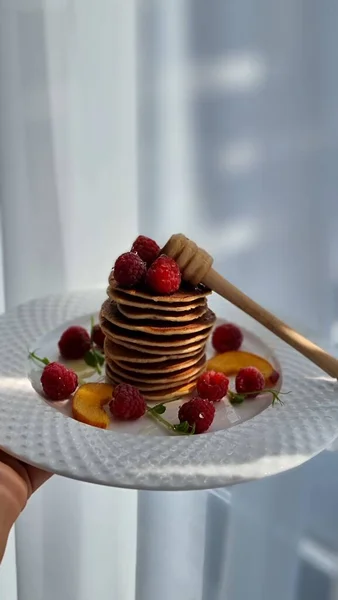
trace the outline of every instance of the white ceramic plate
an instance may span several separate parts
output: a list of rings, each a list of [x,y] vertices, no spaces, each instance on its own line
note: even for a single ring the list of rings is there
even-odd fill
[[[271,397],[266,394],[260,398],[232,407],[223,402],[217,406],[217,414],[211,430],[203,435],[189,436],[171,436],[159,426],[146,418],[131,424],[115,424],[107,431],[81,424],[70,417],[70,403],[48,403],[39,392],[39,379],[42,372],[27,359],[28,349],[38,348],[38,354],[57,360],[57,342],[63,330],[72,322],[89,327],[89,316],[97,312],[105,296],[103,292],[84,292],[32,301],[0,317],[0,445],[14,455],[30,463],[68,477],[107,485],[140,489],[177,490],[212,488],[266,476],[297,466],[329,445],[338,434],[338,384],[260,326],[224,303],[224,318],[230,318],[246,329],[244,348],[268,358],[282,374],[282,389],[292,393],[284,397],[285,405],[270,407]],[[180,401],[168,405],[166,417],[174,422]]]

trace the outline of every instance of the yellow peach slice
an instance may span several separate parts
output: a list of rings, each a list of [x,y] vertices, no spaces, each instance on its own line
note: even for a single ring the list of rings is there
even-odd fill
[[[77,420],[86,424],[105,429],[108,427],[110,421],[109,417],[102,407],[109,402],[112,396],[113,387],[111,385],[104,383],[88,383],[79,387],[73,398],[72,411],[73,417]]]
[[[278,379],[278,375],[273,366],[265,359],[255,354],[242,351],[232,351],[214,355],[207,363],[207,370],[212,370],[224,373],[229,376],[233,375],[237,375],[240,369],[251,366],[256,367],[264,375],[267,385],[275,383]]]

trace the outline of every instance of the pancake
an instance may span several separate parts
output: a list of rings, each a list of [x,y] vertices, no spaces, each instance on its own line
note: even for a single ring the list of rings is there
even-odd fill
[[[180,290],[170,295],[166,295],[156,296],[151,292],[144,288],[136,289],[130,289],[120,288],[114,279],[113,272],[112,272],[109,278],[109,285],[112,290],[116,290],[135,298],[140,298],[160,303],[187,303],[193,302],[197,299],[205,298],[207,296],[211,294],[211,290],[203,286],[199,286],[195,288],[183,282]]]
[[[197,379],[206,367],[205,347],[216,319],[215,315],[208,307],[206,298],[212,291],[202,286],[193,287],[183,281],[179,291],[170,295],[156,295],[144,286],[137,289],[125,289],[118,286],[112,272],[109,278],[108,299],[103,303],[100,314],[100,323],[105,336],[106,380],[115,385],[122,383],[128,383],[138,388],[147,400],[155,402],[174,399],[187,395],[195,388]]]
[[[141,393],[146,392],[152,392],[156,391],[165,390],[170,392],[178,385],[178,381],[174,380],[171,382],[154,382],[150,383],[146,382],[143,382],[123,376],[114,372],[110,366],[111,365],[106,364],[106,373],[110,381],[112,381],[115,385],[121,383],[126,383],[132,385],[138,389],[139,389]],[[180,384],[182,381],[182,385],[194,381],[195,383],[199,376],[205,369],[205,365],[200,369],[193,375],[191,375],[185,379],[180,380]]]
[[[177,398],[181,398],[191,393],[195,386],[195,381],[190,383],[180,386],[174,388],[170,390],[166,390],[148,391],[142,393],[145,399],[150,402],[156,402],[156,403],[173,400]],[[116,385],[117,382],[113,381],[106,372],[106,381],[111,384]]]
[[[198,375],[186,380],[179,382],[174,383],[170,385],[162,383],[154,384],[145,383],[124,378],[119,375],[115,375],[110,371],[109,373],[109,366],[105,369],[109,379],[115,387],[121,383],[125,384],[129,384],[135,387],[140,391],[142,395],[146,393],[163,392],[171,392],[179,386],[183,386],[187,384],[193,384],[192,389],[196,388],[196,382],[199,376],[203,373],[204,369],[199,371]]]
[[[105,337],[104,350],[105,356],[118,362],[126,363],[128,364],[133,363],[135,368],[142,367],[143,364],[150,365],[157,364],[162,364],[169,360],[177,360],[185,361],[191,357],[199,356],[204,351],[204,346],[201,347],[197,346],[190,351],[179,354],[171,354],[167,351],[167,355],[159,355],[150,353],[143,351],[139,351],[133,346],[129,348],[118,344]]]
[[[129,330],[125,330],[109,322],[100,313],[100,322],[102,330],[107,337],[113,341],[118,341],[119,344],[125,341],[134,345],[132,346],[143,351],[147,346],[156,349],[156,353],[160,354],[167,351],[170,348],[180,352],[182,347],[187,347],[189,351],[198,343],[205,344],[209,335],[211,327],[207,330],[205,330],[194,335],[190,334],[177,336],[155,336],[140,332]]]
[[[147,401],[152,402],[168,402],[191,394],[197,384],[194,380],[193,382],[183,385],[180,387],[170,390],[162,390],[150,392],[151,391],[144,392],[142,394]]]
[[[179,346],[180,347],[174,346],[173,347],[156,345],[151,346],[144,344],[141,346],[128,340],[113,338],[109,337],[109,332],[106,328],[106,339],[120,348],[130,350],[137,355],[141,355],[146,360],[156,358],[156,359],[163,360],[168,357],[179,356],[186,357],[204,348],[207,340],[207,336],[204,340],[197,341],[191,345]]]
[[[148,391],[167,388],[170,389],[179,385],[183,385],[183,383],[192,381],[194,379],[195,381],[203,369],[201,368],[195,369],[184,376],[182,373],[176,373],[175,376],[169,377],[169,374],[162,374],[162,377],[157,379],[152,379],[153,374],[146,374],[143,378],[138,374],[130,374],[126,372],[117,372],[117,368],[115,364],[109,364],[110,372],[111,376],[116,379],[132,385],[141,390],[148,390]]]
[[[156,385],[160,383],[168,384],[168,386],[174,382],[189,380],[205,366],[206,361],[206,357],[204,354],[195,364],[195,365],[182,370],[175,370],[172,372],[165,372],[160,369],[154,373],[149,373],[140,371],[136,373],[125,368],[112,361],[107,361],[107,363],[113,376],[121,376],[127,380],[131,380],[137,382],[137,386],[141,383]]]
[[[169,359],[161,362],[149,363],[150,362],[132,364],[132,363],[112,359],[109,357],[106,361],[110,363],[111,360],[120,368],[125,371],[145,374],[168,373],[182,371],[194,366],[201,359],[204,354],[204,350],[187,359]]]
[[[152,309],[148,309],[137,307],[133,307],[117,303],[119,312],[125,317],[134,320],[151,320],[177,322],[190,322],[203,316],[207,312],[208,308],[206,303],[202,304],[199,306],[186,311],[177,312],[174,310],[160,313],[156,307]]]
[[[147,299],[139,297],[135,297],[119,289],[108,287],[107,294],[111,300],[121,305],[129,306],[146,309],[155,309],[159,312],[171,312],[175,309],[175,312],[183,312],[205,305],[206,301],[205,297],[197,298],[191,302],[186,302],[182,303],[178,302],[157,302]]]
[[[204,315],[190,323],[180,324],[158,321],[155,326],[152,320],[148,320],[131,322],[120,313],[116,305],[109,300],[107,300],[102,304],[101,315],[112,324],[124,330],[132,330],[134,335],[138,332],[145,333],[154,336],[175,336],[196,334],[205,330],[209,330],[215,322],[216,318],[215,314],[208,308]]]

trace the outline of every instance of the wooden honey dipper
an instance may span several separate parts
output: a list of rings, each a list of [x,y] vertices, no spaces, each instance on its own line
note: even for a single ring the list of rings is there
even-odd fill
[[[182,234],[175,234],[169,240],[163,249],[163,253],[175,259],[181,270],[183,278],[194,285],[203,284],[245,312],[318,366],[325,372],[334,378],[338,379],[338,360],[294,330],[271,313],[252,300],[218,273],[212,268],[213,258],[204,250],[200,248],[192,241],[187,238]]]

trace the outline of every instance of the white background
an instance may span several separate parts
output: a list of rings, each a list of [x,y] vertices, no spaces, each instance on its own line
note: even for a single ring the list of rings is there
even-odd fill
[[[138,231],[155,236],[161,244],[174,231],[183,230],[215,255],[217,267],[257,300],[327,343],[336,341],[337,297],[337,162],[338,90],[335,64],[337,7],[335,1],[267,0],[208,0],[139,0],[0,0],[0,196],[2,221],[4,293],[7,307],[47,293],[104,286],[115,256],[128,247]],[[188,494],[152,494],[102,488],[55,478],[33,498],[16,527],[16,556],[13,539],[0,574],[0,600],[159,600],[271,600],[332,600],[337,598],[338,520],[336,511],[338,460],[335,452],[327,452],[295,472],[228,490]],[[214,301],[218,312],[227,310],[221,301]]]

